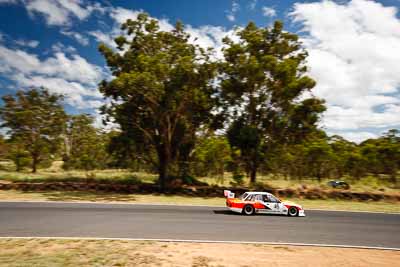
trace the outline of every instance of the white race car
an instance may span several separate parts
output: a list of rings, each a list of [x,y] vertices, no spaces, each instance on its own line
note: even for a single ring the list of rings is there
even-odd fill
[[[299,205],[295,203],[291,202],[282,201],[270,193],[266,192],[247,192],[242,195],[238,198],[235,198],[235,194],[228,190],[224,190],[224,194],[226,198],[226,204],[229,209],[234,212],[240,213],[246,215],[252,215],[256,213],[269,214],[278,214],[292,216],[305,216],[304,209]]]

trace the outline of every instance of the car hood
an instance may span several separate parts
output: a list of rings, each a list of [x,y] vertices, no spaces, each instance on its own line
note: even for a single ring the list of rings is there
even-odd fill
[[[290,201],[284,201],[283,199],[282,203],[283,205],[288,206],[293,206],[297,207],[301,209],[303,209],[302,206],[294,202]]]

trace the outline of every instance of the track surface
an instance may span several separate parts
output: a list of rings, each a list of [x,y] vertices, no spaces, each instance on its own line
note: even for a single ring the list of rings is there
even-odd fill
[[[390,214],[344,212],[322,211],[306,211],[307,217],[294,218],[283,216],[258,215],[248,217],[231,213],[224,208],[156,205],[80,204],[58,203],[34,203],[0,202],[0,236],[73,237],[137,238],[160,239],[210,240],[219,241],[249,241],[322,244],[335,245],[382,247],[400,248],[400,215]]]

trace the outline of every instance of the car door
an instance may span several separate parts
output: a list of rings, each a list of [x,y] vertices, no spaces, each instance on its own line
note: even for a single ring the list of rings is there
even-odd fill
[[[264,197],[266,197],[266,195],[264,195],[258,194],[260,195],[256,195],[254,201],[255,199],[255,203],[254,205],[256,209],[256,212],[260,213],[271,214],[276,213],[275,207],[274,207],[273,203],[268,202],[268,199]]]
[[[265,207],[265,209],[264,213],[273,214],[281,213],[282,207],[282,203],[280,203],[280,201],[271,195],[263,195],[262,200],[263,198],[263,203]]]
[[[261,195],[259,194],[255,195],[253,195],[251,201],[255,203],[253,205],[257,213],[264,213],[266,208],[262,200],[263,200]]]

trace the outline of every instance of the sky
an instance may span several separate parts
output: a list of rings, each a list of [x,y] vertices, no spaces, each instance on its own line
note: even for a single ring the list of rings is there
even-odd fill
[[[67,0],[0,0],[0,96],[35,87],[46,86],[51,92],[65,94],[65,108],[69,114],[90,113],[96,117],[96,123],[100,128],[101,118],[97,109],[106,102],[96,88],[101,80],[111,78],[104,60],[96,48],[101,41],[114,48],[113,38],[120,34],[119,25],[128,18],[134,19],[143,10],[160,21],[161,30],[170,31],[177,20],[183,21],[194,42],[205,47],[214,47],[217,58],[221,57],[222,37],[230,35],[236,27],[244,26],[251,20],[259,26],[268,27],[276,20],[284,21],[285,30],[297,33],[309,54],[307,61],[310,76],[318,82],[312,93],[326,100],[327,110],[321,118],[320,126],[330,135],[338,134],[349,140],[357,142],[377,137],[389,129],[400,129],[400,0],[303,1],[281,0],[119,0],[112,1]]]

